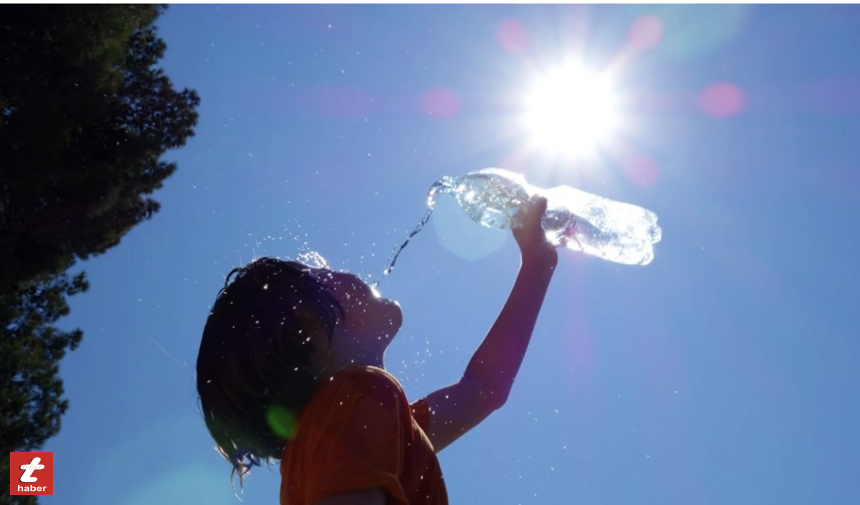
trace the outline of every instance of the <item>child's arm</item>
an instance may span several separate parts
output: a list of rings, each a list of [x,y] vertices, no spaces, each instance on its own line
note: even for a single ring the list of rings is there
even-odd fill
[[[478,424],[505,403],[528,346],[536,321],[557,262],[557,251],[546,239],[540,221],[546,208],[546,200],[542,198],[532,204],[524,217],[524,226],[513,231],[522,255],[522,263],[515,283],[504,307],[482,343],[474,354],[461,379],[456,383],[431,394],[426,398],[431,411],[429,437],[437,453]]]

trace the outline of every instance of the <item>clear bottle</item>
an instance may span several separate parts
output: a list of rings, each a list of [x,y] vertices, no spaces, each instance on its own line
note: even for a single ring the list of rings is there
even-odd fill
[[[661,240],[661,230],[657,223],[657,215],[649,210],[630,204],[611,200],[567,186],[559,186],[549,189],[541,189],[528,184],[522,175],[499,168],[484,168],[459,177],[446,176],[432,186],[427,203],[432,209],[436,192],[451,195],[470,218],[484,226],[505,229],[520,226],[518,211],[535,195],[547,198],[547,209],[542,219],[542,226],[549,241],[553,244],[618,263],[636,265],[647,265],[654,259],[653,245]]]

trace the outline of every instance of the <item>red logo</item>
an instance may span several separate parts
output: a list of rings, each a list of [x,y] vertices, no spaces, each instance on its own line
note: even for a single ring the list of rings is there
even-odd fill
[[[10,457],[10,495],[53,495],[53,452],[11,452]]]

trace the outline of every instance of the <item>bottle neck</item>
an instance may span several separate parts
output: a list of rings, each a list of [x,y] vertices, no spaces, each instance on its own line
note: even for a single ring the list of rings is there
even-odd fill
[[[427,199],[428,207],[432,209],[435,205],[435,196],[437,193],[453,195],[459,183],[459,178],[451,176],[443,176],[442,178],[434,183],[429,190]]]

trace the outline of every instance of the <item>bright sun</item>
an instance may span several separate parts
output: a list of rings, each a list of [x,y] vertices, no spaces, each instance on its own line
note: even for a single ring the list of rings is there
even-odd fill
[[[533,148],[548,155],[577,156],[593,152],[614,132],[618,125],[617,100],[608,77],[594,73],[578,65],[566,65],[537,77],[525,96],[525,127],[530,134]]]

